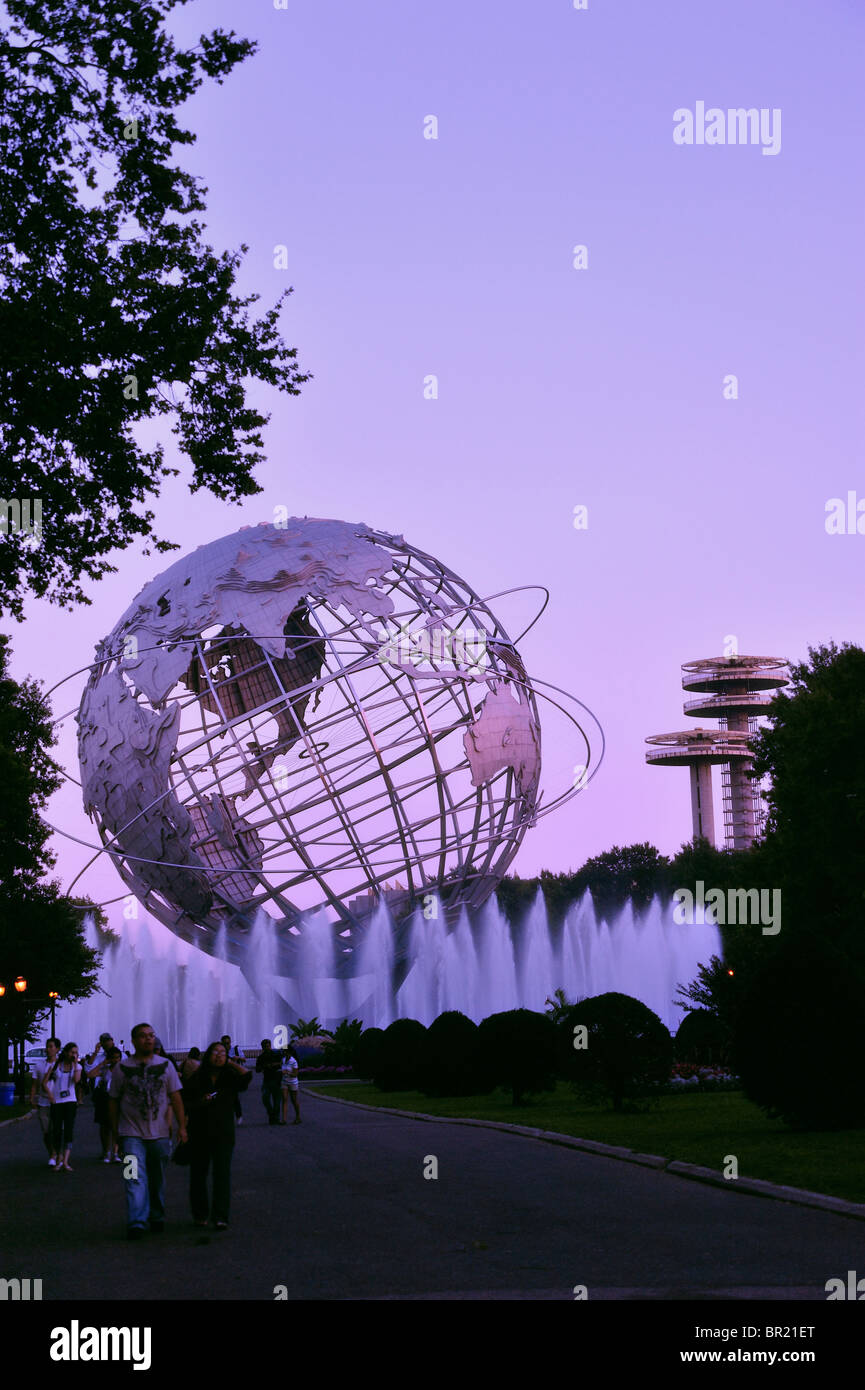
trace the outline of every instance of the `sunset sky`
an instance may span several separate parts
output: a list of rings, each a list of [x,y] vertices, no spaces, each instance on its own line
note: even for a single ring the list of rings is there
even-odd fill
[[[533,583],[551,590],[550,606],[520,647],[529,673],[574,692],[601,720],[608,746],[603,769],[587,791],[528,836],[514,868],[523,874],[572,868],[612,845],[649,839],[669,854],[691,835],[687,771],[646,767],[644,736],[683,727],[680,663],[721,653],[732,635],[741,652],[804,659],[810,643],[865,640],[865,535],[826,533],[826,504],[853,491],[863,499],[863,192],[861,60],[865,12],[856,0],[729,0],[721,6],[685,0],[593,0],[579,12],[569,0],[374,0],[373,4],[206,0],[174,12],[174,29],[185,43],[219,24],[257,40],[260,49],[220,86],[207,85],[183,113],[199,140],[177,158],[208,185],[207,239],[219,250],[248,245],[239,289],[260,293],[262,311],[290,284],[282,332],[314,379],[293,399],[257,386],[253,399],[271,413],[261,495],[234,508],[172,481],[155,507],[158,532],[188,550],[288,507],[291,514],[339,518],[398,533],[460,574],[482,595]],[[115,576],[89,588],[93,606],[68,613],[31,600],[23,626],[7,621],[14,645],[13,675],[52,684],[85,663],[143,583],[173,559],[120,552]],[[674,111],[707,108],[780,111],[780,149],[768,158],[758,145],[675,144]],[[575,750],[555,733],[545,739],[543,785],[549,800],[570,784]],[[83,841],[96,839],[72,784],[54,798],[48,818]],[[506,628],[518,633],[536,612],[535,594],[494,603]],[[60,879],[66,887],[89,856],[83,846],[57,837]],[[105,861],[78,886],[105,900],[124,888]],[[56,693],[58,716],[78,706],[81,676]],[[74,722],[67,720],[59,755],[75,777]],[[574,529],[574,507],[587,507],[588,528]],[[438,377],[438,399],[424,398],[428,376]],[[586,268],[574,268],[575,246],[585,246]]]

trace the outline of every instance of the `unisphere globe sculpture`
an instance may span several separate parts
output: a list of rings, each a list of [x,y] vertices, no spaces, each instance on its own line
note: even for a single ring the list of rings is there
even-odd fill
[[[277,926],[280,974],[291,975],[305,912],[326,910],[341,941],[341,968],[346,974],[373,907],[382,895],[398,923],[435,892],[447,911],[479,906],[498,885],[536,814],[542,751],[536,697],[514,645],[484,601],[451,570],[398,537],[334,519],[286,518],[283,523],[248,527],[197,549],[145,586],[98,649],[78,713],[81,778],[85,805],[123,880],[151,913],[180,937],[213,952],[219,932],[224,954],[241,965],[258,915],[265,912]]]

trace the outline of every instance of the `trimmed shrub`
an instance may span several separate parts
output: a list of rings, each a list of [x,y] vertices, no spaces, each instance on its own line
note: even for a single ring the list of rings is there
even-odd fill
[[[518,1009],[494,1014],[483,1020],[478,1029],[478,1036],[481,1048],[481,1063],[490,1087],[499,1084],[511,1090],[513,1105],[518,1105],[525,1095],[543,1090],[553,1089],[555,1084],[557,1039],[555,1026],[545,1015],[525,1009]]]
[[[355,1049],[353,1067],[356,1075],[361,1078],[371,1080],[375,1075],[384,1032],[381,1028],[372,1027],[362,1032]]]
[[[717,1015],[705,1009],[695,1009],[685,1014],[675,1035],[675,1058],[676,1062],[714,1065],[727,1063],[730,1047],[729,1029],[718,1019]]]
[[[670,1033],[655,1013],[639,1000],[617,992],[609,992],[582,1001],[565,1011],[558,1026],[559,1057],[562,1073],[573,1081],[578,1092],[590,1096],[607,1095],[615,1110],[621,1110],[625,1101],[650,1092],[668,1080],[673,1060],[673,1043]],[[585,1034],[575,1032],[580,1025],[586,1029]],[[577,1046],[581,1038],[585,1039],[585,1046]]]
[[[374,1071],[374,1081],[376,1086],[385,1091],[411,1090],[419,1088],[421,1076],[421,1062],[426,1030],[419,1021],[411,1019],[398,1019],[385,1030],[382,1036]]]
[[[447,1011],[437,1017],[426,1031],[421,1059],[420,1088],[428,1096],[462,1096],[479,1094],[491,1088],[491,1083],[486,1084],[477,1025],[460,1011]]]

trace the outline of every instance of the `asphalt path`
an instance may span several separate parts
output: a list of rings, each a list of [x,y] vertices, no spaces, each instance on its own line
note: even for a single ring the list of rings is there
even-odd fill
[[[187,1170],[168,1166],[165,1232],[126,1242],[122,1167],[100,1163],[98,1133],[88,1104],[79,1109],[70,1173],[49,1170],[35,1118],[0,1129],[0,1277],[42,1278],[42,1300],[164,1298],[273,1300],[284,1290],[290,1300],[468,1299],[574,1300],[574,1286],[585,1286],[588,1299],[826,1299],[825,1282],[862,1265],[863,1226],[856,1220],[712,1187],[647,1168],[493,1130],[419,1121],[377,1113],[302,1094],[302,1125],[270,1127],[256,1087],[244,1096],[244,1118],[234,1151],[231,1226],[225,1233],[203,1233],[190,1224]]]

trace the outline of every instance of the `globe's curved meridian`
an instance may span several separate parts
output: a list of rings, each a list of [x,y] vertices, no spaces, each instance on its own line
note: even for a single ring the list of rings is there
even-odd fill
[[[289,966],[304,912],[326,908],[347,942],[345,956],[377,893],[384,893],[398,918],[435,890],[450,908],[480,905],[501,879],[533,817],[540,773],[540,729],[534,694],[514,645],[479,596],[445,566],[397,537],[341,521],[293,517],[282,526],[247,527],[185,556],[143,588],[99,649],[78,713],[83,800],[124,881],[155,916],[182,937],[210,951],[221,934],[233,959],[242,960],[256,915],[265,910],[280,928],[283,964]],[[476,635],[468,657],[464,633]]]

